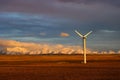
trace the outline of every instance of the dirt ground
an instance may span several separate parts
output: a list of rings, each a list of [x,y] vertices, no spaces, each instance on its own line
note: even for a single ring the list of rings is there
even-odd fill
[[[83,56],[81,55],[52,55],[34,56],[30,56],[26,55],[26,56],[21,55],[17,56],[3,55],[0,56],[0,80],[120,80],[120,55],[116,54],[118,55],[87,55],[87,64],[83,64],[82,62],[83,60]]]

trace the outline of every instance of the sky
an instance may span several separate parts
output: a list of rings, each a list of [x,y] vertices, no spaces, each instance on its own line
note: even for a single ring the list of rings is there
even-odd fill
[[[0,0],[0,39],[8,40],[12,40],[24,42],[41,43],[51,44],[74,45],[78,46],[78,45],[82,46],[82,41],[80,37],[73,30],[77,30],[83,34],[85,34],[90,31],[94,31],[88,36],[87,41],[87,47],[94,50],[119,50],[120,48],[120,0]]]

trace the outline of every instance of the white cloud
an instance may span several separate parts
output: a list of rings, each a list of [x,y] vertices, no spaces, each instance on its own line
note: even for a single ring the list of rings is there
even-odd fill
[[[100,32],[109,33],[113,33],[117,31],[112,30],[101,30]]]
[[[38,54],[61,54],[59,53],[64,54],[82,54],[83,51],[81,47],[79,46],[67,45],[59,44],[55,44],[39,43],[34,43],[22,42],[11,40],[6,40],[0,39],[0,50],[2,55],[2,53],[7,54],[19,54],[17,55],[26,54],[31,54],[29,55]],[[96,52],[92,50],[88,49],[87,50],[88,55],[90,53],[97,54],[101,53],[108,54],[113,54],[117,53],[115,51],[109,50],[109,52],[106,51]],[[119,52],[119,51],[117,52],[118,54]]]
[[[47,44],[43,43],[38,43],[40,44],[36,43],[32,43],[22,42],[11,40],[2,40],[1,38],[0,43],[1,49],[2,47],[4,51],[1,51],[6,53],[4,54],[46,54],[50,53],[57,54],[61,53],[62,54],[69,54],[76,53],[81,54],[82,52],[82,48],[79,46],[69,46],[71,45],[67,46],[69,45],[57,44],[49,44],[45,43]],[[89,49],[88,51],[90,51]]]
[[[61,37],[66,37],[70,36],[68,33],[62,32],[60,34]]]

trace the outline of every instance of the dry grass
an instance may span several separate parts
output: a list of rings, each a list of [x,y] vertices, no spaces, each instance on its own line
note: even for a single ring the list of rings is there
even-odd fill
[[[82,64],[83,58],[83,56],[81,55],[50,55],[36,56],[22,55],[18,56],[8,55],[1,55],[0,58],[0,80],[120,80],[120,55],[87,55],[87,59],[88,63],[86,64]]]

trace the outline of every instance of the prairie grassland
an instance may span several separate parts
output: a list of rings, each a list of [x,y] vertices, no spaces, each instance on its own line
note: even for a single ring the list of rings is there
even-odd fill
[[[82,54],[78,55],[69,55],[65,54],[67,55],[0,55],[0,61],[49,61],[64,60],[82,60],[83,59],[83,55]],[[120,60],[120,54],[87,54],[87,58],[88,62],[90,60],[99,60],[97,61],[105,60],[109,60],[107,61],[112,60]]]
[[[87,64],[83,64],[83,55],[33,55],[18,55],[1,55],[0,58],[0,80],[120,80],[120,55],[116,54],[115,56],[114,54],[108,55],[104,54],[100,54],[98,55],[87,55]]]

